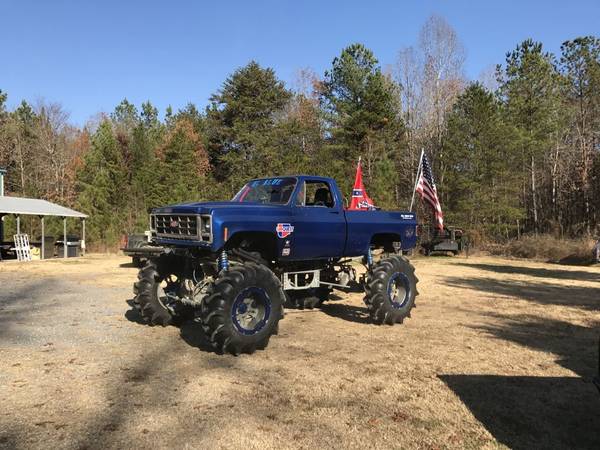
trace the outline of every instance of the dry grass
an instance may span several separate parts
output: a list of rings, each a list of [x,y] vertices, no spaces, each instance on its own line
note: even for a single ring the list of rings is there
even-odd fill
[[[552,262],[560,262],[566,264],[583,265],[592,263],[592,249],[595,242],[589,238],[571,239],[557,238],[551,235],[543,234],[545,235],[527,235],[523,236],[518,240],[512,240],[504,244],[495,244],[489,243],[481,247],[490,252],[490,254],[497,256],[504,256]]]
[[[189,324],[182,327],[152,328],[135,322],[139,318],[127,305],[136,271],[125,258],[94,256],[82,260],[0,265],[0,445],[9,448],[497,448],[598,448],[600,444],[600,397],[589,381],[595,370],[600,308],[600,269],[570,267],[495,258],[418,258],[414,260],[420,280],[418,307],[402,326],[382,327],[369,324],[359,294],[342,295],[319,311],[289,311],[266,351],[236,357],[211,353],[196,326]]]

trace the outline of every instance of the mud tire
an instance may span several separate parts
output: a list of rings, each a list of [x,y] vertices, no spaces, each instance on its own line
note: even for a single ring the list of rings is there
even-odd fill
[[[264,265],[253,262],[247,262],[243,264],[233,265],[229,270],[221,272],[210,289],[209,294],[200,307],[199,319],[207,338],[215,349],[219,352],[237,355],[244,353],[252,353],[258,349],[264,349],[268,344],[270,337],[278,332],[278,324],[283,315],[284,294],[280,282],[271,270]],[[255,323],[249,323],[242,317],[247,308],[255,311]]]
[[[364,301],[368,309],[372,321],[376,324],[385,324],[392,325],[396,323],[402,323],[405,318],[410,316],[411,311],[415,304],[415,299],[418,294],[417,286],[418,280],[414,273],[415,269],[405,256],[395,255],[378,262],[367,274],[365,285],[365,294]],[[396,291],[400,293],[394,295]]]
[[[134,304],[139,310],[143,318],[148,324],[166,326],[171,324],[178,325],[194,318],[194,309],[190,306],[179,304],[167,306],[163,302],[159,297],[159,285],[170,276],[182,277],[183,269],[182,263],[177,257],[169,255],[161,255],[160,257],[147,260],[146,264],[140,270],[138,274],[138,280],[134,285],[133,290],[135,295]]]

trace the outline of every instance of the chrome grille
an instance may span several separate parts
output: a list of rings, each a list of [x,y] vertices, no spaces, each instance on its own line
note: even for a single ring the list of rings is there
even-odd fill
[[[195,215],[184,215],[178,214],[166,215],[156,214],[154,223],[157,236],[184,239],[198,239],[199,237],[198,223],[199,217]]]

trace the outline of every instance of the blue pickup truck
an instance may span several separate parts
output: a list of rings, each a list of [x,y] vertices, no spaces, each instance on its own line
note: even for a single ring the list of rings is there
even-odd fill
[[[364,300],[374,323],[394,325],[409,316],[417,294],[415,270],[403,253],[416,247],[416,216],[411,212],[373,210],[351,211],[344,209],[344,199],[332,178],[300,175],[250,180],[230,201],[193,203],[156,208],[151,212],[150,221],[154,244],[164,249],[160,255],[152,257],[140,271],[134,287],[136,305],[149,323],[164,325],[194,317],[201,323],[207,337],[217,350],[234,354],[247,353],[266,347],[270,336],[277,332],[285,303],[300,308],[316,307],[326,300],[333,289],[365,291]],[[367,270],[358,278],[353,259],[360,259]]]

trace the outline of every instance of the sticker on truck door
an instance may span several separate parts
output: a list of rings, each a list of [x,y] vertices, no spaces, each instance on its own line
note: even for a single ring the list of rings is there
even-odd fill
[[[293,226],[289,223],[278,223],[276,226],[276,231],[279,238],[285,238],[291,234],[292,234],[294,230],[294,226]]]

